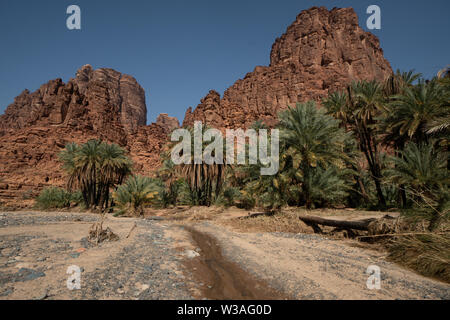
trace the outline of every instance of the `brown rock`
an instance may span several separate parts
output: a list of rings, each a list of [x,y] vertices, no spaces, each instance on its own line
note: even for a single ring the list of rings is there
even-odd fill
[[[15,99],[14,103],[7,107],[4,115],[0,116],[0,128],[4,131],[11,129],[18,129],[37,125],[42,126],[63,125],[71,127],[78,127],[91,128],[97,131],[109,128],[121,127],[128,133],[136,132],[138,127],[146,124],[146,117],[145,92],[132,77],[110,69],[103,69],[93,70],[89,64],[77,71],[76,78],[72,79],[65,85],[61,79],[52,80],[33,93],[26,90]]]
[[[329,92],[341,90],[353,80],[384,80],[392,71],[389,63],[383,56],[383,52],[379,45],[379,41],[373,34],[366,32],[359,27],[357,15],[352,8],[327,10],[323,7],[314,7],[300,13],[295,21],[280,38],[276,39],[270,55],[271,61],[268,67],[258,67],[225,91],[222,100],[217,92],[211,90],[194,111],[188,109],[182,126],[191,126],[195,120],[206,122],[215,128],[226,128],[249,127],[255,120],[261,120],[270,125],[276,124],[278,112],[297,102],[303,102],[309,100],[319,100]]]
[[[46,186],[63,186],[66,179],[57,155],[68,142],[82,143],[94,138],[116,143],[126,148],[134,162],[134,172],[150,176],[160,165],[160,156],[172,130],[180,126],[178,120],[165,114],[160,115],[156,123],[146,126],[145,92],[134,78],[111,69],[93,69],[89,64],[78,70],[75,77],[66,84],[60,79],[50,81],[31,94],[27,89],[19,95],[0,118],[0,204],[5,205],[24,206],[33,204],[33,198]],[[195,110],[187,109],[183,125],[191,125],[196,119],[218,128],[248,127],[256,120],[261,119],[271,126],[277,122],[277,113],[296,102],[312,99],[318,100],[329,92],[344,88],[351,80],[368,79],[383,79],[392,72],[389,63],[385,60],[377,38],[359,27],[354,9],[338,9],[312,8],[299,14],[296,20],[273,45],[270,65],[256,68],[228,89],[222,98],[216,91],[210,91]]]
[[[157,119],[156,124],[162,127],[166,133],[170,133],[175,129],[181,127],[177,118],[168,116],[168,114],[164,113],[163,113],[159,115]]]

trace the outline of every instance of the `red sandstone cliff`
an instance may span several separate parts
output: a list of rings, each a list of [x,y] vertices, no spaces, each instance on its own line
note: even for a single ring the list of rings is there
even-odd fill
[[[64,185],[65,179],[56,155],[70,142],[82,143],[94,138],[116,143],[127,149],[135,163],[134,170],[142,174],[150,175],[159,164],[159,156],[170,132],[179,125],[177,120],[162,114],[156,123],[146,126],[146,115],[145,92],[134,78],[111,69],[102,69],[94,70],[87,64],[77,71],[76,76],[66,84],[60,79],[50,81],[31,94],[27,89],[19,95],[0,118],[0,204],[22,203],[30,204],[29,198],[35,197],[43,187],[50,185]]]
[[[31,94],[27,89],[19,95],[0,118],[0,204],[29,204],[42,188],[49,185],[64,185],[65,179],[56,155],[69,142],[83,143],[92,138],[99,138],[109,142],[114,142],[126,148],[135,164],[135,172],[150,175],[159,164],[159,156],[170,132],[179,125],[178,120],[165,114],[160,115],[156,123],[146,126],[146,108],[144,91],[134,78],[111,69],[94,70],[87,64],[66,84],[60,79],[50,81]],[[219,93],[211,91],[193,112],[191,108],[187,111],[183,124],[190,125],[197,119],[218,128],[235,127],[247,127],[260,118],[269,125],[276,123],[277,112],[296,102],[319,98],[332,91],[344,88],[351,80],[366,79],[383,79],[392,72],[389,63],[385,60],[377,38],[371,34],[363,31],[358,25],[358,19],[353,9],[338,9],[312,8],[299,14],[296,20],[272,46],[270,66],[256,68],[243,79],[239,80],[220,97]]]
[[[287,30],[272,46],[270,66],[260,66],[226,90],[222,98],[216,91],[210,91],[194,111],[189,107],[182,125],[192,125],[195,120],[206,122],[217,128],[232,127],[248,127],[256,120],[263,120],[269,125],[274,125],[278,112],[290,105],[312,99],[318,100],[329,92],[342,89],[353,80],[384,80],[392,71],[389,63],[383,56],[383,52],[379,45],[379,41],[373,34],[366,32],[359,27],[357,14],[350,8],[329,10],[315,7],[300,13],[295,21]]]

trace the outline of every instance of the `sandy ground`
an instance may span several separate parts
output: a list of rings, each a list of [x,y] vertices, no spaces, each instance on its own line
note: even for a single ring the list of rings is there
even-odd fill
[[[223,250],[224,256],[228,259],[236,262],[251,274],[266,280],[271,287],[286,293],[292,299],[433,299],[450,299],[450,285],[423,277],[413,272],[386,261],[382,252],[359,247],[351,240],[333,240],[311,234],[263,233],[239,233],[228,230],[209,222],[203,222],[194,228],[199,231],[214,236]],[[381,273],[381,290],[369,290],[367,286],[368,274],[366,274],[367,268],[372,265],[379,266]]]
[[[239,211],[215,209],[206,214],[203,208],[186,210],[184,220],[179,218],[164,220],[157,216],[172,217],[169,211],[152,212],[152,217],[141,219],[108,217],[104,225],[120,236],[119,241],[94,246],[86,240],[89,228],[100,217],[94,214],[59,212],[52,213],[34,212],[0,212],[0,299],[225,299],[450,299],[450,286],[418,275],[385,260],[382,252],[357,247],[354,241],[333,240],[311,234],[279,233],[253,233],[237,232],[229,227],[224,227],[224,220],[235,219],[247,213]],[[381,270],[381,290],[369,290],[366,285],[367,277],[366,270],[369,265],[378,265]],[[71,290],[67,289],[67,268],[73,265],[81,268],[81,290]],[[127,238],[134,224],[138,225]]]
[[[28,212],[18,213],[0,213],[0,299],[191,299],[180,263],[185,258],[182,254],[172,249],[172,240],[165,235],[165,230],[172,227],[166,224],[136,219],[121,219],[110,217],[106,220],[104,226],[109,227],[120,237],[120,241],[104,243],[97,247],[90,244],[86,239],[90,227],[99,217],[93,214]],[[68,290],[67,285],[67,270],[72,264],[81,268],[81,290]],[[128,239],[126,237],[136,221],[137,225]]]

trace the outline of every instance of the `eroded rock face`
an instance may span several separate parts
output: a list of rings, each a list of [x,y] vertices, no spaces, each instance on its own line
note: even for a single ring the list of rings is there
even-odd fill
[[[52,80],[41,86],[37,91],[30,93],[27,89],[15,99],[14,103],[7,107],[4,115],[0,116],[0,128],[4,131],[11,129],[20,129],[36,125],[40,126],[63,125],[71,127],[82,127],[100,130],[120,126],[129,134],[137,131],[138,126],[145,125],[147,113],[145,102],[145,92],[134,78],[111,69],[101,69],[93,70],[90,65],[86,65],[77,71],[76,77],[65,84],[60,79]]]
[[[180,127],[179,120],[175,117],[171,117],[167,115],[169,114],[163,113],[159,115],[157,119],[156,124],[162,127],[166,133],[170,133],[175,129]]]
[[[78,70],[75,78],[64,84],[61,79],[49,81],[33,93],[26,90],[7,108],[4,115],[0,116],[0,204],[13,205],[32,204],[33,200],[45,186],[63,186],[66,180],[57,155],[70,141],[80,144],[92,139],[98,139],[118,144],[126,149],[135,162],[136,173],[149,175],[158,167],[160,150],[167,140],[167,134],[172,127],[179,124],[177,120],[166,115],[161,116],[158,124],[146,125],[146,117],[145,92],[134,78],[111,69],[102,69],[94,70],[89,64]]]
[[[189,109],[182,124],[189,127],[196,120],[206,122],[217,128],[232,128],[249,127],[255,120],[261,120],[270,125],[276,124],[278,112],[297,102],[303,102],[309,100],[318,100],[330,92],[341,90],[353,80],[383,80],[393,72],[389,63],[384,57],[377,38],[359,27],[357,14],[350,8],[329,10],[315,7],[299,13],[296,20],[281,37],[276,40],[272,47],[270,66],[260,66],[226,90],[222,99],[216,91],[210,91],[195,110]]]
[[[50,81],[31,94],[27,89],[19,95],[0,118],[0,205],[31,205],[35,196],[46,186],[63,186],[66,180],[57,155],[69,142],[84,143],[90,139],[98,139],[119,144],[127,150],[134,163],[135,173],[150,175],[160,166],[160,156],[172,130],[179,126],[178,120],[165,114],[160,115],[156,123],[146,126],[145,92],[134,78],[111,69],[93,69],[89,64],[78,70],[75,77],[66,84],[60,79]],[[383,79],[392,72],[389,63],[385,60],[377,38],[359,28],[356,13],[351,9],[338,9],[312,8],[301,13],[283,36],[276,40],[272,49],[270,66],[258,67],[227,90],[222,98],[218,92],[210,91],[195,110],[187,109],[183,125],[192,125],[196,119],[220,129],[248,127],[256,120],[264,120],[269,127],[277,122],[277,113],[296,102],[312,99],[318,100],[329,92],[344,88],[351,80],[366,79]]]

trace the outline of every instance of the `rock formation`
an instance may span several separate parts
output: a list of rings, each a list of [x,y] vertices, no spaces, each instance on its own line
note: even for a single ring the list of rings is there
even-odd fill
[[[383,80],[392,72],[389,62],[384,59],[382,50],[379,45],[379,41],[373,34],[366,32],[359,27],[357,14],[350,8],[329,10],[315,7],[299,13],[296,20],[281,37],[276,40],[272,47],[269,66],[260,66],[226,90],[222,98],[217,92],[211,90],[194,111],[190,108],[186,113],[183,126],[192,125],[195,120],[206,122],[216,128],[249,127],[255,120],[261,120],[270,125],[275,124],[278,112],[297,102],[303,102],[307,100],[318,100],[329,92],[342,89],[353,80]]]
[[[32,93],[25,89],[6,110],[4,115],[0,116],[0,128],[3,132],[9,129],[19,129],[34,126],[45,126],[62,125],[74,128],[83,127],[97,131],[118,125],[128,133],[136,132],[138,127],[146,124],[146,116],[145,93],[135,79],[111,69],[103,69],[93,70],[89,64],[77,71],[75,78],[64,84],[61,79],[52,80],[42,86],[36,91]]]
[[[29,205],[44,186],[61,186],[65,184],[65,178],[56,155],[70,142],[82,143],[94,138],[116,143],[127,149],[134,162],[135,173],[151,175],[160,163],[159,157],[171,131],[179,126],[178,120],[165,114],[159,116],[156,123],[146,126],[146,108],[144,91],[134,78],[111,69],[94,69],[87,65],[79,69],[75,77],[66,84],[60,79],[50,81],[31,94],[27,89],[19,95],[0,118],[0,205]],[[258,67],[227,90],[222,98],[216,91],[210,91],[194,111],[190,108],[186,113],[183,125],[190,125],[197,119],[217,128],[248,127],[256,120],[264,120],[269,126],[277,122],[277,113],[296,102],[312,99],[318,100],[330,91],[342,89],[352,80],[365,79],[383,79],[392,72],[389,63],[385,60],[377,38],[371,34],[363,31],[358,25],[358,19],[353,9],[328,9],[315,7],[299,14],[296,20],[272,46],[270,66]]]
[[[167,115],[169,114],[163,113],[159,115],[157,119],[156,124],[162,127],[163,127],[165,132],[170,133],[175,129],[180,127],[180,125],[178,119],[175,117],[171,117]]]
[[[134,78],[111,69],[93,69],[89,64],[77,70],[76,77],[66,84],[60,79],[50,81],[31,94],[27,89],[19,95],[0,118],[0,204],[29,204],[43,187],[51,185],[64,185],[65,179],[56,155],[70,142],[83,143],[93,138],[116,143],[128,150],[135,163],[134,169],[138,173],[150,175],[159,164],[159,156],[170,132],[179,125],[176,119],[164,114],[159,117],[157,123],[146,127],[146,115],[145,92]]]

